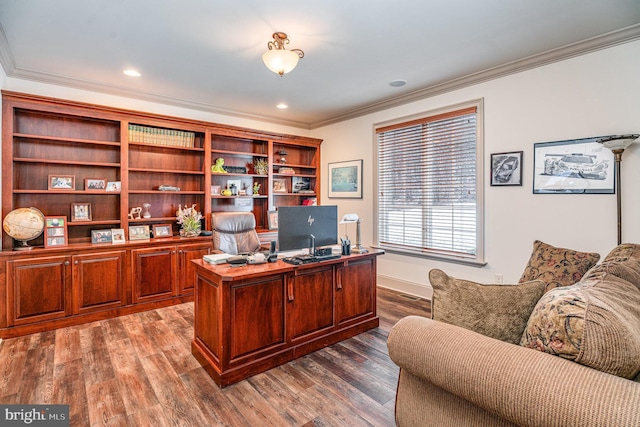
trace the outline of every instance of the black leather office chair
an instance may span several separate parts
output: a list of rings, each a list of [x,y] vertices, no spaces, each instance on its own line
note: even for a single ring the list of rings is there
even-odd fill
[[[254,214],[251,212],[214,212],[212,215],[212,236],[214,249],[229,254],[236,254],[248,252],[255,252],[262,249],[258,235],[255,229],[256,225]]]

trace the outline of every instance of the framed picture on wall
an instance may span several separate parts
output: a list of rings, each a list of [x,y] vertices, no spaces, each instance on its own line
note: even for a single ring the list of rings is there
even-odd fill
[[[588,193],[593,194],[614,194],[615,181],[615,165],[613,152],[598,142],[602,137],[587,138],[534,144],[534,169],[533,194],[539,194]]]
[[[360,199],[363,197],[362,188],[362,170],[363,160],[354,160],[352,161],[329,163],[328,168],[329,186],[329,190],[328,194],[329,198],[351,198]]]
[[[523,151],[518,151],[516,152],[508,152],[491,154],[491,186],[522,186],[522,163]]]
[[[273,210],[274,211],[268,211],[268,226],[269,230],[277,230],[278,228],[278,215],[277,211]]]

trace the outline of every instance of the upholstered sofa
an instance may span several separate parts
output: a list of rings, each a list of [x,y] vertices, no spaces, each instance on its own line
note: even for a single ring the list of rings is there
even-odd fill
[[[412,316],[402,319],[391,329],[388,339],[389,356],[400,368],[395,410],[397,426],[572,426],[640,426],[640,245],[628,244],[618,246],[598,265],[598,254],[580,253],[536,242],[531,258],[519,283],[512,285],[484,285],[450,277],[440,270],[430,270],[429,278],[434,288],[431,318]]]

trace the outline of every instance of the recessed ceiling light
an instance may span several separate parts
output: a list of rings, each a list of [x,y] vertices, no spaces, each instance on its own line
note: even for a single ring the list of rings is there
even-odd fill
[[[407,82],[404,80],[402,80],[398,79],[400,80],[395,80],[389,83],[390,86],[395,87],[399,87],[404,86]]]
[[[278,109],[287,109],[288,107],[288,105],[284,103],[279,103],[277,106]]]
[[[141,75],[141,73],[136,70],[132,69],[125,69],[123,72],[125,75],[133,77],[140,77]]]

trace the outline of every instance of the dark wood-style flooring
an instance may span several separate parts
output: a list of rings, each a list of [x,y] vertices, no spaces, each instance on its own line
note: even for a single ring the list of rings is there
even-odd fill
[[[190,343],[193,337],[193,303],[188,303],[108,320],[5,340],[0,345],[0,404],[70,404],[71,426],[312,426],[394,426],[394,402],[398,369],[388,357],[386,343],[389,328],[401,318],[409,314],[429,315],[430,305],[427,300],[416,300],[396,292],[378,288],[378,311],[380,327],[298,359],[223,389],[217,386],[191,354]]]

